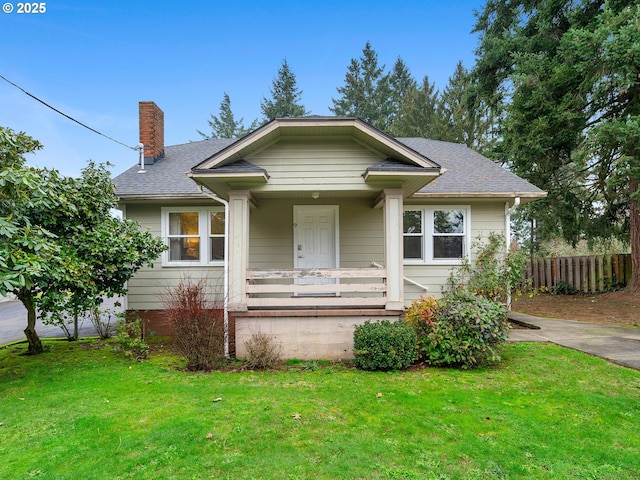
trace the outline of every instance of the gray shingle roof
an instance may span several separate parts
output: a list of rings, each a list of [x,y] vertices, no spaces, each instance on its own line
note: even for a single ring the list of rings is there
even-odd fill
[[[447,171],[422,189],[417,194],[493,194],[497,193],[514,194],[529,194],[533,196],[541,196],[544,192],[525,180],[517,176],[463,144],[439,141],[422,138],[398,138],[398,140],[438,163]]]
[[[224,148],[235,140],[227,139],[211,139],[184,144],[165,147],[165,156],[152,165],[147,165],[144,173],[137,173],[140,169],[137,164],[114,178],[117,194],[121,197],[137,197],[141,198],[166,197],[179,197],[200,196],[199,190],[195,182],[185,175],[194,166]]]
[[[421,138],[398,138],[400,142],[442,166],[446,172],[419,191],[418,194],[432,194],[436,196],[444,196],[448,194],[459,196],[469,195],[498,194],[540,196],[544,193],[533,185],[509,172],[495,163],[464,145]],[[165,147],[165,157],[146,167],[146,173],[137,173],[140,167],[136,165],[114,178],[117,194],[123,198],[152,198],[201,196],[195,183],[184,174],[191,169],[235,141],[228,139],[211,139],[190,143]],[[383,168],[398,167],[390,161],[373,167]],[[252,168],[251,164],[236,164],[232,168]]]

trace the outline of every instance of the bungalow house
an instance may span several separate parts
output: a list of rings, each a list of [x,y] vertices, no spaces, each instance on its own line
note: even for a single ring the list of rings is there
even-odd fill
[[[140,141],[144,146],[144,161],[114,178],[123,214],[164,239],[169,248],[151,269],[141,269],[130,282],[126,309],[135,310],[149,323],[147,329],[163,332],[161,292],[188,275],[196,279],[206,277],[225,299],[232,350],[241,358],[245,353],[244,342],[256,331],[269,333],[284,346],[284,356],[304,359],[351,357],[353,326],[366,320],[397,319],[405,306],[425,292],[438,296],[453,267],[470,254],[471,239],[497,232],[509,236],[509,215],[517,205],[543,197],[546,193],[463,145],[420,138],[393,138],[358,119],[318,116],[276,119],[237,140],[212,139],[164,147],[163,112],[152,102],[140,102]]]

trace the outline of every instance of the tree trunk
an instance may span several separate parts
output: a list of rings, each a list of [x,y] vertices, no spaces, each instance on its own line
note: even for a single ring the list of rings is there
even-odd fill
[[[636,295],[640,296],[640,218],[639,201],[637,197],[639,183],[637,179],[632,179],[630,182],[630,192],[631,196],[630,201],[630,234],[631,248],[632,274],[627,286],[627,292]]]
[[[21,301],[27,310],[27,326],[24,332],[28,341],[28,354],[39,354],[44,352],[43,346],[35,328],[36,320],[36,313],[34,304],[29,293],[25,293],[18,296]]]
[[[77,309],[76,310],[74,313],[74,327],[73,340],[76,341],[77,341],[79,337],[78,326],[78,317],[79,315]]]

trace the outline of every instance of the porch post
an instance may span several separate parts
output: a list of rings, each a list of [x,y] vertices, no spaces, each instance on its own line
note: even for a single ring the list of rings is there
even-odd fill
[[[384,189],[384,217],[385,239],[385,264],[387,272],[387,300],[385,306],[385,310],[401,310],[404,308],[403,273],[403,191],[399,189]]]
[[[247,311],[246,290],[246,274],[248,262],[249,227],[249,205],[250,191],[231,191],[229,195],[229,282],[229,311]]]

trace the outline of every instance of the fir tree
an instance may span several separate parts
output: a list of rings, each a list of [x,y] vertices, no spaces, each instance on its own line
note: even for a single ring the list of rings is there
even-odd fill
[[[244,127],[243,118],[236,121],[231,108],[231,103],[229,95],[225,92],[219,108],[219,117],[212,115],[208,123],[211,128],[210,136],[198,130],[197,131],[200,135],[206,139],[214,138],[227,139],[239,138],[245,135],[257,127],[257,120],[254,120],[248,128]]]
[[[399,56],[393,68],[389,75],[389,114],[387,120],[387,132],[392,135],[397,136],[402,136],[402,131],[403,117],[408,107],[407,103],[416,100],[412,97],[416,92],[418,88],[416,81],[412,76],[410,71],[402,59]]]
[[[390,114],[393,108],[390,99],[390,80],[389,75],[384,73],[385,66],[378,65],[378,54],[372,49],[371,44],[367,42],[359,59],[352,59],[345,76],[345,85],[336,89],[341,96],[337,99],[332,99],[333,105],[329,110],[339,116],[357,117],[384,131],[388,130]]]
[[[462,62],[458,62],[454,73],[450,78],[447,86],[438,100],[431,136],[434,139],[464,144],[471,148],[484,152],[488,151],[490,138],[491,116],[486,102],[482,102],[476,93],[473,79],[469,71],[464,68]]]
[[[263,122],[265,123],[276,118],[296,117],[300,117],[310,114],[300,102],[302,93],[297,87],[296,77],[285,59],[278,70],[276,78],[274,78],[271,89],[271,99],[263,98],[261,109],[264,118]]]
[[[428,76],[424,76],[421,86],[416,86],[407,90],[404,95],[397,121],[394,123],[392,134],[399,137],[419,137],[432,138],[432,131],[438,97],[438,91],[435,90],[435,85],[429,81]]]

